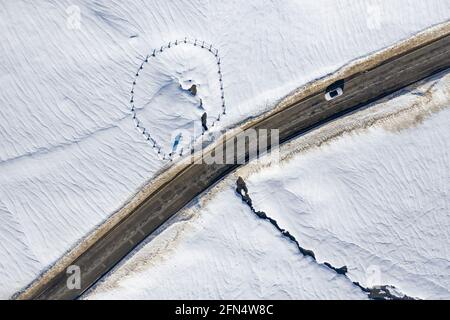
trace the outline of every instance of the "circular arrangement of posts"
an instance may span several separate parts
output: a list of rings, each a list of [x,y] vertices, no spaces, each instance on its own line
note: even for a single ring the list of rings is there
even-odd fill
[[[183,156],[182,152],[178,154],[167,153],[162,150],[162,146],[157,142],[151,134],[151,130],[145,127],[143,123],[138,118],[134,101],[134,96],[135,88],[138,82],[140,72],[144,69],[145,65],[150,62],[152,58],[156,57],[165,51],[176,46],[183,45],[189,45],[206,50],[212,54],[216,58],[217,70],[222,105],[221,107],[222,111],[214,122],[213,121],[211,127],[217,122],[221,120],[221,115],[226,115],[226,108],[224,90],[221,66],[221,61],[218,49],[214,48],[213,45],[197,39],[190,39],[186,37],[183,39],[173,41],[154,50],[145,57],[137,70],[132,84],[130,102],[132,117],[136,127],[153,148],[161,160],[167,160],[172,161],[175,157],[179,156],[179,157]]]

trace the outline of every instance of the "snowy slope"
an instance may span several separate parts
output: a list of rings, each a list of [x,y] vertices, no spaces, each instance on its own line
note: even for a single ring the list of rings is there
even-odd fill
[[[305,247],[314,251],[319,261],[328,261],[337,265],[348,265],[351,279],[368,286],[387,284],[393,285],[408,295],[428,299],[450,299],[450,241],[449,237],[450,223],[450,108],[432,115],[419,115],[414,121],[421,116],[431,117],[416,127],[402,129],[402,123],[394,124],[392,128],[372,127],[363,135],[347,136],[323,148],[296,157],[286,165],[262,171],[248,179],[249,190],[257,210],[264,210],[299,239]],[[446,106],[450,107],[450,78],[449,74],[446,89],[434,94],[446,97]],[[394,99],[389,103],[394,105],[399,102]]]
[[[392,44],[430,26],[446,20],[450,17],[449,1],[331,1],[196,1],[93,1],[31,1],[2,1],[0,5],[0,85],[0,218],[2,222],[0,237],[0,298],[6,298],[25,285],[125,202],[165,164],[135,126],[130,108],[130,93],[136,72],[147,54],[171,41],[186,37],[201,39],[214,45],[220,52],[228,112],[217,127],[230,125],[274,105],[275,101],[306,82],[333,71],[347,62]],[[169,132],[186,125],[191,129],[192,119],[199,118],[198,101],[184,97],[186,82],[191,76],[200,84],[199,95],[208,101],[206,107],[213,114],[220,110],[218,88],[212,84],[211,61],[203,57],[192,48],[184,52],[171,52],[144,70],[148,81],[139,83],[141,103],[137,111],[150,131],[169,149],[173,140]],[[167,104],[167,113],[178,117],[165,117],[156,112],[162,103]],[[145,102],[154,92],[160,92],[159,98],[150,100],[151,108],[144,108]],[[189,111],[178,114],[180,108]]]
[[[357,134],[353,133],[320,148],[296,155],[285,164],[260,171],[246,179],[256,209],[267,212],[300,240],[303,246],[314,251],[319,261],[328,261],[336,265],[348,265],[349,277],[367,286],[386,284],[394,285],[408,295],[423,298],[450,298],[449,266],[450,246],[448,235],[450,224],[450,160],[449,156],[450,90],[450,73],[423,86],[418,90],[388,101],[383,108],[394,114],[400,110],[408,111],[391,119],[386,118],[378,125],[370,127]]]
[[[335,266],[348,266],[348,278],[365,286],[392,285],[403,294],[420,298],[450,298],[449,242],[448,235],[450,220],[450,160],[449,156],[450,118],[450,73],[440,75],[416,88],[412,88],[396,97],[334,122],[292,141],[281,149],[282,161],[268,166],[254,163],[245,166],[200,198],[194,206],[183,211],[163,227],[114,271],[86,295],[86,299],[174,298],[364,298],[360,291],[342,276],[326,276],[334,273],[298,253],[293,242],[287,240],[266,221],[258,219],[243,203],[233,189],[237,176],[245,177],[254,206],[274,219],[294,236],[303,248],[313,250],[319,263],[326,261]]]
[[[364,295],[348,281],[323,267],[318,267],[311,259],[300,256],[293,244],[279,235],[277,231],[268,224],[257,219],[253,214],[235,195],[233,181],[228,179],[224,190],[202,205],[186,210],[169,224],[168,228],[146,245],[94,291],[87,295],[87,299],[280,299],[363,299]]]

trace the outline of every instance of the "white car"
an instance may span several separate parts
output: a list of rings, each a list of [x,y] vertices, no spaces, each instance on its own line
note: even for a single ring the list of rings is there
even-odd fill
[[[330,101],[342,95],[343,95],[343,89],[340,87],[336,87],[338,88],[335,88],[326,92],[325,97],[326,100],[329,101]]]

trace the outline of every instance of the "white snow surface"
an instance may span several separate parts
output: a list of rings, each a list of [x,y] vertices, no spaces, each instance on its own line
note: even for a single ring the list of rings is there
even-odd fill
[[[257,218],[251,210],[236,197],[233,181],[228,179],[226,188],[205,205],[197,206],[185,211],[170,223],[168,227],[135,254],[94,290],[84,298],[89,299],[297,299],[362,299],[366,297],[351,282],[324,267],[317,266],[311,258],[305,258],[299,254],[294,244],[281,236],[273,226]]]
[[[380,128],[370,129],[368,134],[360,136],[351,136],[336,142],[319,151],[306,154],[283,166],[266,170],[250,178],[248,186],[257,210],[263,210],[293,234],[303,246],[314,251],[319,262],[327,261],[338,266],[345,265],[349,266],[349,277],[367,286],[388,284],[411,296],[426,299],[450,299],[450,241],[449,237],[450,223],[450,110],[446,109],[416,128],[395,135]]]
[[[360,299],[367,298],[351,281],[357,281],[368,287],[383,285],[395,286],[397,294],[426,299],[450,299],[450,244],[448,233],[450,225],[450,72],[436,77],[391,99],[334,122],[292,141],[281,149],[282,162],[276,163],[263,161],[245,166],[198,199],[197,203],[184,210],[159,230],[86,295],[85,299],[155,299],[160,298],[205,299],[268,299]],[[236,177],[244,175],[255,210],[262,210],[295,237],[303,248],[313,250],[319,263],[328,262],[337,267],[346,265],[349,271],[347,279],[302,256],[292,242],[287,240],[268,222],[257,218],[233,190]],[[328,141],[319,147],[306,147],[316,145],[314,141]],[[336,137],[336,129],[344,132]]]
[[[296,237],[303,247],[314,251],[319,262],[327,261],[336,266],[348,265],[349,277],[365,286],[392,285],[404,294],[423,299],[450,299],[450,152],[450,73],[416,91],[393,99],[384,105],[395,108],[407,104],[424,108],[422,113],[400,116],[395,120],[380,126],[369,127],[364,133],[349,134],[320,148],[298,155],[285,163],[267,168],[249,176],[247,183],[256,210],[263,210]],[[441,110],[429,114],[435,105]],[[425,96],[426,89],[430,90],[432,96]]]
[[[161,147],[161,154],[170,153],[177,136],[181,137],[175,151],[180,151],[183,146],[185,150],[190,150],[191,141],[200,136],[202,132],[201,116],[206,112],[207,116],[207,125],[210,129],[217,121],[218,117],[222,116],[222,103],[217,61],[214,53],[194,45],[190,42],[185,43],[181,40],[177,46],[173,42],[170,48],[166,48],[163,52],[157,52],[154,58],[152,54],[143,65],[143,69],[138,74],[133,92],[133,101],[136,111],[136,118],[142,127],[148,132],[148,136],[157,147]],[[193,85],[197,86],[196,93],[194,97],[188,90]]]
[[[0,13],[0,106],[0,298],[7,298],[30,282],[78,241],[119,208],[164,165],[133,122],[129,104],[131,86],[137,69],[147,54],[170,41],[186,37],[201,39],[214,45],[220,52],[228,112],[217,127],[229,126],[274,105],[276,101],[302,84],[331,72],[350,61],[390,45],[432,25],[448,20],[450,15],[450,4],[447,0],[347,1],[205,1],[201,0],[155,1],[89,1],[59,0],[33,1],[2,1]],[[206,107],[213,113],[220,109],[210,61],[192,48],[187,52],[171,52],[144,70],[148,81],[139,82],[142,102],[158,92],[157,98],[147,101],[153,109],[141,107],[137,112],[144,117],[149,130],[170,148],[170,132],[190,123],[198,116],[197,101],[184,97],[187,81],[191,78],[200,84],[199,95],[208,101]],[[165,108],[166,114],[181,115],[171,118],[157,113]]]

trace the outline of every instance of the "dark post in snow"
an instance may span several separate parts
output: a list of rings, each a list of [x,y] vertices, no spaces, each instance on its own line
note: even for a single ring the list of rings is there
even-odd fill
[[[201,120],[203,129],[203,133],[204,132],[208,130],[207,123],[207,114],[206,112],[202,115]]]

